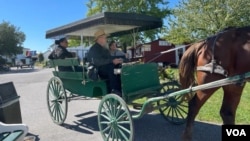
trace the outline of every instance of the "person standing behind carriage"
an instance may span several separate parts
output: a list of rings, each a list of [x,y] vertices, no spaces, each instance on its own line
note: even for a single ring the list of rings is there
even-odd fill
[[[114,58],[119,58],[123,59],[123,62],[126,62],[128,58],[128,54],[125,53],[117,48],[117,43],[116,42],[112,40],[109,44],[109,48],[111,56]]]
[[[120,59],[115,58],[113,59],[109,51],[107,47],[106,49],[107,41],[107,34],[103,31],[105,30],[99,30],[94,33],[95,40],[94,38],[95,43],[90,49],[88,53],[87,58],[88,62],[96,67],[98,71],[98,73],[101,79],[107,79],[109,83],[108,84],[108,92],[114,93],[120,95],[121,97],[121,84],[120,80],[114,73],[114,66],[122,63],[122,60]]]
[[[55,43],[57,46],[48,57],[50,59],[59,59],[72,58],[75,56],[72,53],[67,50],[68,44],[68,42],[66,38],[65,37],[63,38],[58,39],[60,40],[55,40]],[[60,71],[73,71],[72,68],[73,67],[67,66],[59,66],[58,69]],[[82,67],[78,66],[75,66],[75,70],[80,72],[81,70],[82,72]]]
[[[117,46],[116,42],[112,40],[109,44],[109,48],[111,56],[117,56],[126,57],[127,59],[127,54],[117,48]]]

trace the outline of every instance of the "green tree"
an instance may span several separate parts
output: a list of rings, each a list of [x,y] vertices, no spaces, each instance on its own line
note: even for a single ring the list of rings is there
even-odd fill
[[[144,14],[153,16],[161,18],[164,18],[170,14],[170,11],[167,6],[169,1],[165,0],[137,0],[129,1],[123,0],[125,1],[119,0],[90,0],[87,4],[88,9],[88,16],[104,12],[128,12],[133,13]],[[161,31],[160,29],[154,29],[156,30],[152,30],[144,32],[127,35],[121,37],[118,39],[122,42],[130,43],[135,39],[144,39],[151,40],[151,41],[157,38],[159,38]]]
[[[44,57],[42,53],[39,53],[38,56],[38,62],[40,63],[44,61]]]
[[[22,44],[25,40],[25,34],[18,29],[20,28],[18,28],[13,25],[12,26],[9,22],[5,22],[4,20],[4,22],[0,24],[0,55],[4,55],[8,56],[15,55],[22,52],[23,46],[22,48]]]
[[[0,66],[6,63],[6,60],[0,56]]]
[[[250,12],[249,7],[250,5],[249,0],[180,0],[179,5],[172,10],[173,16],[168,20],[169,24],[166,33],[167,33],[166,38],[169,41],[175,44],[179,44],[187,42],[189,43],[206,38],[228,27],[237,26],[236,27],[249,25],[250,21],[250,16],[249,18]]]
[[[79,42],[82,42],[78,39],[69,39],[68,42],[69,42],[68,46],[71,47],[75,47],[80,45],[81,43]]]

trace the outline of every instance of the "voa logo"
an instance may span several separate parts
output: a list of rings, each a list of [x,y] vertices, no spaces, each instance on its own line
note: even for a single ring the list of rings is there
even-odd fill
[[[246,133],[244,129],[226,129],[226,132],[228,136],[246,136]]]

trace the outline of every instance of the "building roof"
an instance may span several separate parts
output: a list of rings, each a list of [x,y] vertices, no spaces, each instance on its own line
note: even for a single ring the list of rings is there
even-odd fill
[[[118,36],[130,33],[138,32],[157,28],[162,27],[162,19],[160,18],[155,17],[141,14],[129,13],[106,12],[105,12],[80,20],[46,31],[46,38],[51,38],[55,39],[59,37],[66,36],[75,36],[92,37],[94,36],[94,32],[98,29],[104,29],[106,33],[110,35],[111,36]]]

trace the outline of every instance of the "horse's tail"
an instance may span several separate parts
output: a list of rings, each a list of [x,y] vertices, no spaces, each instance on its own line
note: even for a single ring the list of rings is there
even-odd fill
[[[181,59],[179,66],[179,79],[182,89],[184,89],[190,87],[195,82],[195,78],[194,74],[196,69],[197,53],[197,46],[195,45],[191,46],[190,46],[184,53]]]

